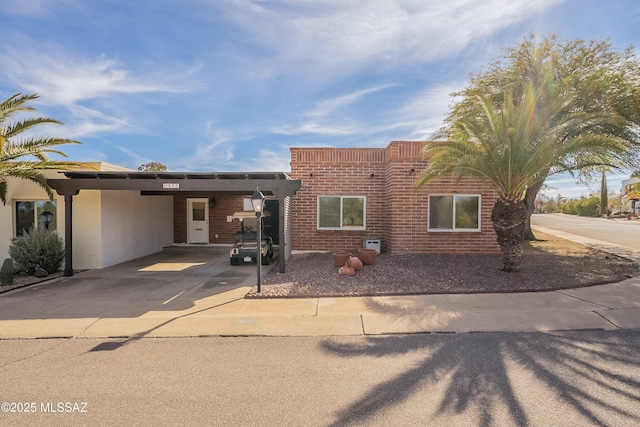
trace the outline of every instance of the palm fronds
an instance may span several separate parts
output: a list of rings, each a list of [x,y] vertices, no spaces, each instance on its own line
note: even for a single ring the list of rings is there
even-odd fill
[[[12,121],[11,120],[16,114],[29,113],[36,110],[27,103],[39,97],[34,94],[15,94],[0,104],[0,200],[6,205],[7,185],[7,178],[10,177],[32,181],[45,190],[50,198],[53,199],[53,194],[46,182],[46,178],[39,170],[66,169],[83,166],[78,163],[58,160],[51,160],[48,155],[67,156],[55,147],[66,144],[79,144],[79,141],[65,138],[28,136],[19,139],[18,136],[38,126],[49,124],[58,125],[62,122],[51,118],[38,116]]]

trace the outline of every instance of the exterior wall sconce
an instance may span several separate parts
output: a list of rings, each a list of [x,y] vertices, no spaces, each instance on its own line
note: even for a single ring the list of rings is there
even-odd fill
[[[48,230],[49,228],[49,226],[52,220],[54,215],[51,212],[47,211],[43,211],[40,215],[41,219],[44,224],[46,229]]]

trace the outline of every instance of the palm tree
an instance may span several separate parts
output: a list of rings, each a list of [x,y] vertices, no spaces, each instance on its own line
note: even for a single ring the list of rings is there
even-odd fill
[[[25,95],[18,93],[0,103],[0,200],[6,205],[7,185],[7,178],[11,177],[28,180],[37,184],[45,190],[52,200],[53,194],[46,182],[46,176],[39,171],[50,169],[66,169],[82,166],[74,162],[49,159],[48,154],[55,154],[66,157],[64,153],[52,147],[67,144],[78,144],[78,141],[63,138],[28,136],[17,139],[22,133],[42,124],[62,124],[61,122],[51,118],[37,116],[11,121],[13,117],[20,114],[34,112],[36,109],[26,104],[39,96],[31,93]]]
[[[594,161],[601,165],[615,162],[615,156],[624,154],[624,142],[621,138],[595,133],[603,124],[615,122],[621,119],[614,114],[589,114],[581,112],[567,115],[558,115],[563,107],[558,99],[548,96],[550,80],[545,80],[538,88],[530,84],[516,103],[512,92],[504,93],[504,99],[497,104],[488,97],[475,97],[473,108],[469,108],[452,123],[454,131],[440,134],[434,142],[425,144],[424,153],[429,163],[416,182],[417,188],[432,180],[448,175],[477,177],[487,180],[498,193],[498,198],[492,210],[491,217],[503,258],[504,272],[519,272],[525,228],[528,216],[526,206],[523,201],[527,188],[534,185],[546,176],[592,166]],[[603,153],[613,153],[613,157],[607,159]],[[594,156],[584,156],[589,152]],[[562,139],[563,144],[556,143]]]

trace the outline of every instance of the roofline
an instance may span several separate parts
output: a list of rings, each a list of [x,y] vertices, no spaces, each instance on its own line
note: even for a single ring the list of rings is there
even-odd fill
[[[241,192],[250,194],[258,188],[264,192],[269,192],[278,197],[292,196],[302,185],[302,181],[292,179],[284,172],[211,173],[175,172],[141,172],[111,171],[107,172],[93,171],[64,171],[65,179],[48,179],[46,183],[60,195],[71,196],[75,195],[82,190],[133,190],[146,192],[150,194],[168,194],[180,192]]]

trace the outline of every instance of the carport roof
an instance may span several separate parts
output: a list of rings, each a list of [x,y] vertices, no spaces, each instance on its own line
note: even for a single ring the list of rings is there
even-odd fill
[[[146,172],[124,171],[84,171],[66,171],[62,172],[67,178],[78,179],[76,178],[93,179],[245,179],[268,179],[276,180],[283,179],[291,179],[286,173],[282,172]]]
[[[159,194],[164,193],[189,191],[194,192],[228,191],[239,192],[251,192],[258,188],[262,191],[281,197],[292,196],[301,186],[301,181],[292,179],[284,172],[155,172],[74,170],[61,172],[67,177],[62,179],[48,179],[47,183],[61,195],[75,195],[82,189],[101,190],[139,190],[149,194],[154,193]]]

